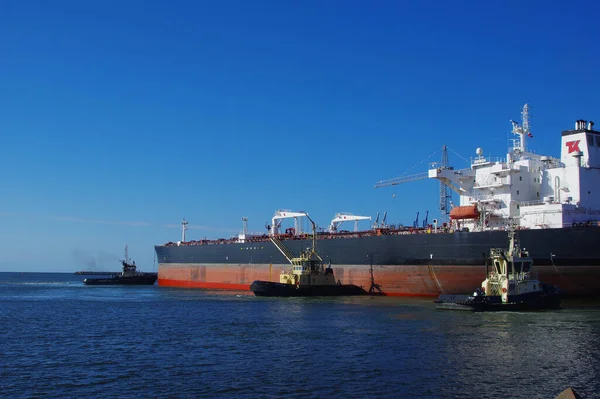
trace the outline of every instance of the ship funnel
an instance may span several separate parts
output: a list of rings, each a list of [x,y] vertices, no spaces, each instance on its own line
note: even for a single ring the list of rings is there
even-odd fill
[[[575,130],[585,130],[587,122],[584,120],[578,120],[576,121]],[[592,124],[593,126],[593,121]],[[589,124],[588,127],[589,129]]]
[[[593,130],[594,123],[593,121],[589,121],[588,124],[588,130]]]

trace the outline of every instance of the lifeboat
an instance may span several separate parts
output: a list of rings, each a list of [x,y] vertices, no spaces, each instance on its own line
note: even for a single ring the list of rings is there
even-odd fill
[[[477,209],[477,205],[469,205],[467,206],[457,206],[451,209],[450,213],[450,217],[452,220],[467,219],[475,219],[479,218],[480,214],[479,210]]]

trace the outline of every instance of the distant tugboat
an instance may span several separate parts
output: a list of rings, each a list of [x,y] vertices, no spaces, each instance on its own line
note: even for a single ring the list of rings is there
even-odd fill
[[[131,261],[128,256],[127,246],[125,246],[125,258],[121,261],[122,267],[122,272],[118,273],[108,273],[113,276],[106,278],[87,278],[83,280],[83,283],[87,285],[152,285],[157,281],[158,274],[153,272],[138,272],[134,261]],[[84,272],[80,272],[77,274],[87,274]]]
[[[559,289],[551,285],[539,281],[532,272],[533,261],[528,252],[520,247],[515,229],[511,226],[508,231],[509,237],[509,249],[495,248],[490,249],[490,263],[486,258],[486,273],[487,277],[479,288],[471,295],[455,295],[441,294],[435,302],[438,309],[482,311],[513,311],[555,309],[560,307],[562,294]]]
[[[256,280],[250,285],[250,289],[256,296],[285,297],[328,296],[345,296],[366,295],[370,294],[361,287],[355,285],[336,283],[331,263],[325,266],[322,259],[316,252],[316,225],[310,217],[306,215],[312,224],[313,235],[311,248],[301,252],[300,256],[296,257],[274,236],[269,236],[272,242],[293,266],[291,270],[281,272],[279,283],[275,282]]]

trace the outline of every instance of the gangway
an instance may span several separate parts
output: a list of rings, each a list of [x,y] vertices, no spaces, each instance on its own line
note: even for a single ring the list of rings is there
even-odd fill
[[[269,237],[271,241],[276,247],[286,258],[289,262],[293,264],[292,260],[294,257],[290,250],[277,238],[275,236],[271,236]]]

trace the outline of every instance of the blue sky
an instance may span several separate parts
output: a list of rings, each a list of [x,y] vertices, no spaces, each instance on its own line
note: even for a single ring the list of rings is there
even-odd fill
[[[419,181],[392,188],[373,189],[375,181],[428,170],[428,156],[444,144],[467,159],[481,146],[488,155],[505,156],[511,120],[520,118],[520,108],[526,101],[532,105],[533,138],[528,146],[538,152],[559,156],[560,131],[572,127],[575,119],[600,120],[600,94],[597,18],[600,6],[592,1],[551,2],[545,1],[370,1],[114,1],[9,0],[0,3],[0,165],[2,185],[0,200],[0,271],[72,271],[84,268],[117,269],[124,245],[143,270],[153,269],[154,245],[179,239],[182,216],[190,221],[189,239],[227,237],[241,230],[241,216],[248,216],[250,230],[260,232],[277,208],[307,211],[324,228],[337,211],[368,215],[386,211],[390,222],[412,223],[417,212],[438,215],[439,189],[436,181]],[[457,168],[469,166],[451,152],[450,163]]]

